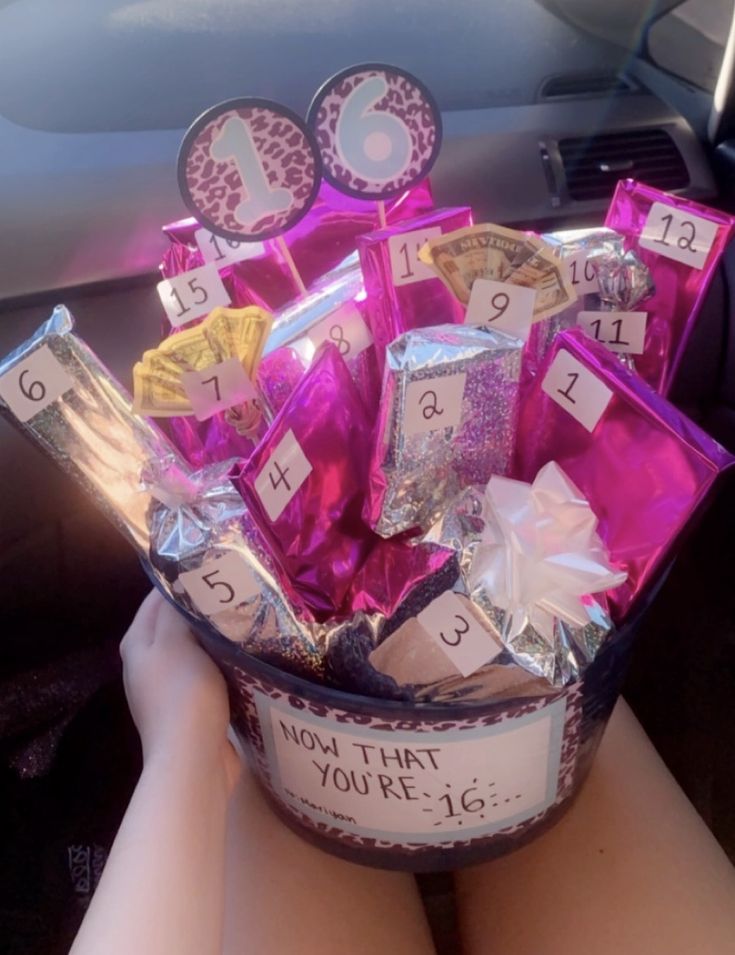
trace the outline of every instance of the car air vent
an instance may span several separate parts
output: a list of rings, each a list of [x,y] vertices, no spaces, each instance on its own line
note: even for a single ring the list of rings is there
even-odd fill
[[[640,88],[632,81],[625,77],[612,73],[596,73],[592,74],[566,74],[553,76],[547,79],[542,85],[539,96],[543,100],[586,97],[635,92]]]
[[[569,196],[578,201],[601,199],[611,196],[619,179],[630,177],[665,190],[681,189],[689,185],[689,174],[685,163],[671,136],[662,129],[644,129],[586,137],[563,139],[558,144]]]

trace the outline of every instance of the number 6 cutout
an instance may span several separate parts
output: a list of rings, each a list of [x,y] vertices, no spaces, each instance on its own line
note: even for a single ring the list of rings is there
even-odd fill
[[[214,234],[233,241],[254,241],[276,237],[302,219],[310,209],[318,193],[321,176],[321,160],[314,136],[300,117],[284,106],[264,99],[246,97],[223,102],[204,112],[191,126],[183,139],[178,156],[178,180],[183,200],[194,216]]]
[[[417,78],[406,72],[385,64],[360,64],[337,73],[320,88],[310,106],[307,121],[314,131],[322,157],[324,177],[338,190],[358,198],[384,200],[399,194],[425,177],[432,167],[439,153],[442,135],[440,111],[431,93]]]

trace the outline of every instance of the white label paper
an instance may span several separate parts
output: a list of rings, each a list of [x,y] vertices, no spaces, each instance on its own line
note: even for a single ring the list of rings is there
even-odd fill
[[[605,345],[612,351],[617,353],[638,355],[643,354],[645,347],[645,337],[647,321],[647,313],[642,311],[631,312],[615,311],[582,311],[578,314],[577,323],[587,335]]]
[[[612,398],[612,391],[581,363],[565,349],[559,349],[542,383],[542,390],[589,431],[593,431]]]
[[[523,287],[488,279],[477,279],[473,282],[465,319],[465,324],[482,326],[507,332],[525,341],[528,337],[533,319],[533,312],[536,295],[535,289]]]
[[[197,569],[181,573],[178,579],[200,612],[206,616],[212,616],[222,611],[235,608],[240,604],[259,593],[260,588],[249,566],[238,553],[231,551],[219,557],[206,561]]]
[[[200,228],[195,233],[195,241],[206,263],[216,264],[217,268],[260,256],[265,253],[265,245],[261,242],[248,242],[225,239],[210,232],[206,229]]]
[[[271,521],[275,521],[312,471],[312,467],[290,428],[271,454],[255,481],[255,489]]]
[[[389,253],[392,277],[394,286],[400,286],[430,279],[438,278],[436,273],[428,266],[418,259],[418,250],[431,239],[436,238],[442,234],[440,225],[391,236],[388,240]]]
[[[22,361],[17,364],[0,378],[0,395],[20,422],[27,422],[66,392],[74,388],[74,382],[47,345],[43,345]]]
[[[373,343],[373,338],[358,309],[352,301],[345,304],[317,325],[309,332],[308,337],[312,343],[315,351],[325,341],[329,341],[337,346],[342,356],[347,360],[354,358]]]
[[[206,314],[216,307],[230,305],[230,298],[215,265],[208,264],[162,281],[157,286],[158,293],[172,327],[178,327]]]
[[[254,692],[273,787],[285,803],[316,821],[355,835],[394,842],[416,842],[435,845],[494,832],[525,821],[551,806],[556,800],[566,709],[563,697],[537,711],[486,727],[465,726],[443,731],[377,730],[336,721]]]
[[[467,373],[459,373],[454,375],[423,379],[412,382],[407,386],[405,403],[404,430],[407,436],[459,425],[462,415],[462,404]]]
[[[702,269],[717,234],[718,226],[715,222],[678,209],[660,202],[653,202],[641,234],[639,242],[641,247],[698,269]]]
[[[562,260],[568,269],[570,281],[576,293],[580,296],[591,292],[599,293],[599,283],[596,272],[592,265],[588,260],[588,252],[585,248],[570,256],[564,257]]]
[[[471,611],[467,599],[447,590],[433,601],[417,615],[418,624],[426,631],[464,677],[468,676],[488,663],[502,652],[502,648],[476,618]]]
[[[182,386],[191,403],[196,419],[200,421],[206,420],[219,411],[242,404],[256,397],[256,391],[238,359],[233,357],[219,363],[215,364],[201,371],[187,371],[182,373]]]

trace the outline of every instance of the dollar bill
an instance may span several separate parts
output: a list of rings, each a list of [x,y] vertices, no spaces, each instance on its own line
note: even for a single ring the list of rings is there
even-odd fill
[[[136,414],[163,417],[174,416],[191,413],[191,404],[179,381],[178,387],[152,373],[150,368],[139,362],[133,368],[133,410]]]

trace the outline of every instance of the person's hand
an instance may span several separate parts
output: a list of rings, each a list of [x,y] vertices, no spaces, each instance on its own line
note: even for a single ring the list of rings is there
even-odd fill
[[[239,761],[226,737],[229,724],[229,706],[225,681],[217,667],[199,646],[183,618],[155,589],[143,602],[121,643],[125,689],[133,719],[140,734],[145,763],[158,755],[180,752],[195,753],[206,761],[211,757],[222,760],[230,781]]]

